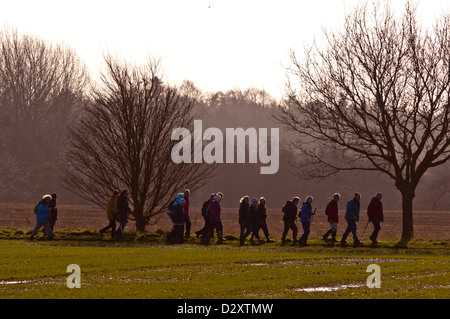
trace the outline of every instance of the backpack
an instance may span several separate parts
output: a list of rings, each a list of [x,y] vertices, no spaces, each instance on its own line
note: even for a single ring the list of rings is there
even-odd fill
[[[282,212],[285,213],[287,212],[287,208],[289,201],[285,202],[287,203],[282,207]]]
[[[34,212],[37,216],[38,214],[38,208],[41,202],[39,202],[35,205],[34,210]]]
[[[210,201],[208,200],[204,202],[202,206],[201,213],[202,213],[202,217],[207,217],[209,210],[209,205]]]
[[[175,215],[173,211],[168,211],[167,214],[172,222],[174,222],[174,219]]]
[[[328,204],[325,209],[325,215],[328,215]]]
[[[169,211],[172,211],[174,204],[176,199],[175,199],[171,201],[170,200],[168,207]]]

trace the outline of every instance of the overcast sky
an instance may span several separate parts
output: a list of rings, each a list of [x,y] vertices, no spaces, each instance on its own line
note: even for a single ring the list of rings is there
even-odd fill
[[[288,64],[288,53],[291,48],[300,48],[314,39],[323,37],[322,27],[333,28],[342,24],[343,18],[360,0],[279,0],[275,1],[255,0],[123,0],[119,1],[113,0],[0,0],[0,24],[14,27],[21,33],[28,33],[53,42],[64,42],[74,48],[95,76],[102,67],[102,54],[107,51],[137,63],[143,63],[149,54],[162,58],[166,79],[173,84],[179,84],[184,79],[192,80],[199,88],[206,92],[252,87],[263,88],[276,98],[280,98],[285,80],[284,65]],[[450,0],[421,0],[419,12],[424,23],[428,23],[445,11],[450,11]],[[404,9],[405,0],[392,0],[392,7],[399,13]]]

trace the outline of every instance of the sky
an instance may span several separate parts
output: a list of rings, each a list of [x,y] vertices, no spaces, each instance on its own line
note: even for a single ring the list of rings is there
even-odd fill
[[[101,72],[103,65],[103,54],[107,52],[137,64],[144,64],[150,55],[161,59],[166,79],[171,84],[178,85],[184,80],[190,80],[204,92],[225,91],[236,88],[245,89],[252,87],[265,90],[277,99],[281,98],[286,80],[285,67],[289,65],[289,53],[291,49],[301,52],[302,48],[323,37],[323,28],[332,29],[341,26],[346,14],[362,1],[354,0],[191,0],[120,0],[0,0],[0,26],[9,26],[17,29],[19,33],[27,33],[54,43],[62,42],[72,47],[89,68],[94,78]],[[450,0],[422,0],[419,4],[420,17],[425,25],[445,11],[450,13]],[[392,6],[396,12],[402,12],[406,0],[391,0]]]

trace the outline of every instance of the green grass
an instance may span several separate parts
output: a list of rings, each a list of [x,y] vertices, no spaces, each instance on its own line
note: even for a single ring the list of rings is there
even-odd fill
[[[412,242],[409,249],[398,250],[393,248],[395,241],[382,243],[381,247],[376,249],[367,247],[345,248],[327,246],[318,239],[311,239],[311,246],[303,247],[281,246],[279,242],[241,248],[233,238],[222,245],[201,246],[195,238],[186,244],[169,246],[164,244],[164,232],[149,234],[129,234],[124,242],[111,242],[105,237],[102,241],[94,230],[74,230],[57,233],[58,241],[47,241],[40,238],[29,242],[27,231],[1,228],[0,234],[0,298],[210,298],[442,298],[449,298],[450,258],[448,241],[431,242],[427,241]],[[78,264],[81,269],[82,288],[69,289],[66,285],[67,274],[66,269],[69,264]],[[366,285],[367,278],[370,274],[366,272],[367,266],[374,263],[381,267],[382,288],[369,289]],[[336,287],[353,283],[359,287],[325,292],[306,292],[298,289],[316,287]],[[22,281],[22,283],[6,284],[14,281]]]

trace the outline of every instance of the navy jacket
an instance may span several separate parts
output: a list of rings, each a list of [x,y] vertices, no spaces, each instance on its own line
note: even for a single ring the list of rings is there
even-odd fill
[[[345,219],[350,220],[348,219],[353,219],[353,217],[357,217],[355,218],[359,219],[360,206],[360,202],[355,200],[354,197],[352,200],[348,201],[347,206],[345,217]]]

